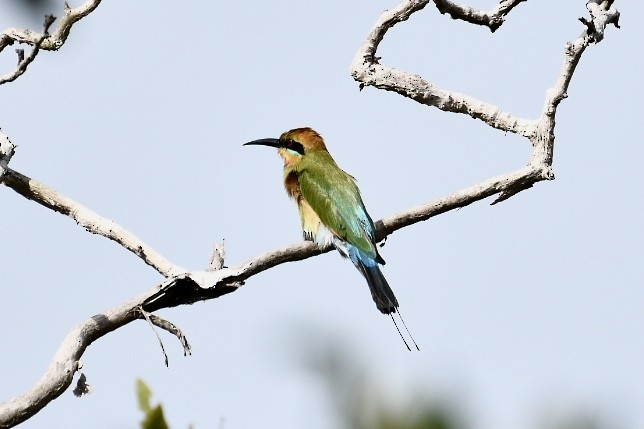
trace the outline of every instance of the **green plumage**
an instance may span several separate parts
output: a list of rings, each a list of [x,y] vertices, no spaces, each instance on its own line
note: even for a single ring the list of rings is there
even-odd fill
[[[367,213],[354,178],[339,168],[327,151],[312,151],[305,156],[298,165],[290,168],[297,172],[300,190],[305,200],[320,218],[321,222],[341,239],[353,245],[359,249],[366,255],[374,259],[379,257],[374,244],[374,229],[373,222]]]

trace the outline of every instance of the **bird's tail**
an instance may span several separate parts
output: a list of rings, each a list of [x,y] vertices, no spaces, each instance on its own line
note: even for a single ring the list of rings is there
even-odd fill
[[[394,313],[399,306],[398,302],[392,290],[377,264],[368,266],[359,260],[355,264],[367,281],[373,299],[379,311],[380,311],[384,314],[389,314]]]
[[[407,327],[398,309],[399,305],[395,296],[387,281],[381,271],[378,264],[384,262],[378,254],[376,259],[368,257],[360,252],[357,248],[340,243],[335,242],[337,248],[343,256],[349,257],[358,270],[363,274],[368,284],[373,299],[379,311],[390,316],[400,336],[408,350],[411,350],[392,314],[397,313],[414,346],[419,350],[419,348]]]
[[[342,256],[351,260],[354,265],[366,279],[373,299],[379,311],[385,314],[394,314],[399,306],[397,299],[384,276],[380,270],[378,263],[385,263],[378,254],[376,258],[372,258],[364,254],[356,247],[334,236],[333,244]]]

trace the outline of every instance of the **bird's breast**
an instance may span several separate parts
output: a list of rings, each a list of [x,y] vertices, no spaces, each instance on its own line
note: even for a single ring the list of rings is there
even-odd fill
[[[285,170],[284,181],[285,189],[287,193],[297,204],[304,236],[305,240],[313,241],[321,248],[325,247],[333,243],[334,235],[332,231],[322,223],[319,216],[307,201],[302,194],[300,187],[298,172],[294,170]]]
[[[284,177],[284,186],[287,193],[290,197],[297,201],[301,198],[301,193],[299,185],[298,176],[297,171],[287,171]]]

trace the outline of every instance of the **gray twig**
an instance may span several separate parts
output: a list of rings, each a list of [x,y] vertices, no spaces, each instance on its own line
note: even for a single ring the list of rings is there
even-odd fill
[[[28,66],[34,61],[40,50],[42,45],[49,36],[49,29],[55,20],[56,18],[51,15],[47,15],[44,22],[42,35],[35,40],[30,55],[24,58],[24,50],[20,49],[16,50],[19,59],[18,64],[15,70],[3,76],[0,76],[0,85],[16,80],[19,77],[26,72]]]

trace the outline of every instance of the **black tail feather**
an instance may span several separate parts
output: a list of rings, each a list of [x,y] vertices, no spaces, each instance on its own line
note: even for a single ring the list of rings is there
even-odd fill
[[[402,334],[394,318],[394,317],[393,313],[391,313],[389,314],[394,325],[399,335],[402,340],[408,351],[411,351],[411,349]],[[417,344],[416,347],[419,351]]]
[[[358,267],[366,279],[372,295],[372,297],[379,311],[380,311],[384,314],[389,314],[394,313],[399,306],[398,302],[394,294],[378,265],[370,266],[366,266],[361,263]]]
[[[367,266],[360,261],[354,263],[366,279],[374,301],[379,311],[390,316],[397,330],[407,349],[412,351],[401,332],[394,318],[394,313],[397,313],[407,333],[416,349],[420,350],[418,346],[406,325],[398,309],[399,305],[397,300],[394,294],[378,265]]]

